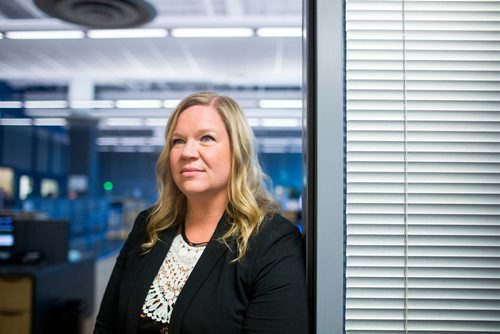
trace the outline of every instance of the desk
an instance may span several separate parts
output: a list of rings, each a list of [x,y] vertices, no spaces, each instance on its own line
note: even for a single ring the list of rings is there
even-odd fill
[[[33,334],[56,333],[78,333],[74,329],[69,329],[68,314],[63,311],[62,306],[69,301],[81,301],[85,308],[80,312],[83,317],[91,314],[94,303],[95,269],[95,262],[93,257],[87,257],[74,262],[63,262],[55,264],[30,266],[20,265],[8,265],[0,266],[0,334]]]

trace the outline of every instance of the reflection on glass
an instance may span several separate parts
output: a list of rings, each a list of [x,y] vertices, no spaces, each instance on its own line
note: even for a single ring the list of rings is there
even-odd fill
[[[33,178],[29,176],[25,175],[21,175],[19,182],[19,199],[24,200],[32,193],[33,189]]]
[[[0,197],[3,198],[12,198],[13,192],[13,185],[14,173],[12,168],[4,167],[0,167]]]
[[[43,197],[50,198],[54,198],[58,196],[59,191],[59,187],[57,181],[53,179],[42,179],[41,184],[41,196]]]

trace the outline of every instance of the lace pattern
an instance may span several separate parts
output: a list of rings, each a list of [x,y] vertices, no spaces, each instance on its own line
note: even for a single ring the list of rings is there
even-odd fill
[[[170,319],[173,308],[178,296],[189,276],[204,250],[206,246],[192,246],[187,243],[180,234],[175,237],[163,263],[149,290],[142,308],[143,313],[148,317],[156,321],[163,323],[170,323]]]

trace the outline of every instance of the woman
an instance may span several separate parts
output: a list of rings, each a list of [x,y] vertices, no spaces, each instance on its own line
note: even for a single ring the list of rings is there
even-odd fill
[[[239,106],[231,98],[201,91],[182,100],[169,119],[166,129],[166,144],[159,157],[156,169],[159,199],[153,207],[139,214],[132,230],[119,255],[104,295],[93,333],[304,333],[308,333],[308,310],[301,236],[297,228],[277,213],[276,203],[265,190],[262,173],[255,152],[252,132]]]

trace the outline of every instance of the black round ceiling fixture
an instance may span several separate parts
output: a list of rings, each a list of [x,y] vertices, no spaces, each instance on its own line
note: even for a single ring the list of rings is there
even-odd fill
[[[92,28],[108,29],[133,27],[150,21],[156,16],[156,11],[150,4],[143,0],[34,0],[34,3],[42,10],[49,15],[69,22]]]

